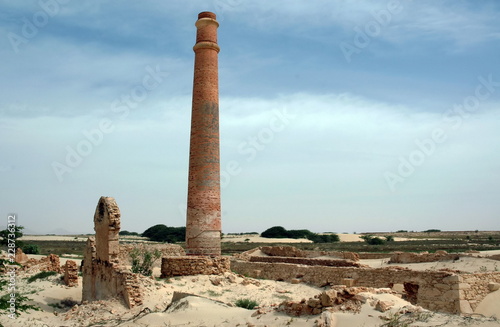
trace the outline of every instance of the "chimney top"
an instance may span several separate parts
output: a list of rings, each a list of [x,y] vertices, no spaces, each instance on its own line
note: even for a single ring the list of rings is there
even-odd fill
[[[216,14],[215,14],[211,12],[205,11],[206,12],[202,12],[198,14],[198,19],[205,18],[210,18],[215,20],[216,18]]]

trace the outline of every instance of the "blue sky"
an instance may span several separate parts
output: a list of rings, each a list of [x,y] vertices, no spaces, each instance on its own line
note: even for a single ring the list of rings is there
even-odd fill
[[[354,232],[439,229],[446,230],[499,230],[500,186],[500,30],[498,1],[245,1],[241,0],[108,2],[61,0],[33,1],[0,1],[0,56],[2,60],[0,79],[0,214],[6,221],[9,213],[17,213],[19,223],[31,232],[50,233],[64,230],[76,233],[92,233],[95,207],[101,194],[115,198],[122,212],[122,229],[141,232],[154,224],[185,225],[190,118],[195,32],[194,24],[200,11],[215,11],[219,21],[219,65],[223,232],[259,232],[279,224],[289,229],[306,228],[316,232]]]

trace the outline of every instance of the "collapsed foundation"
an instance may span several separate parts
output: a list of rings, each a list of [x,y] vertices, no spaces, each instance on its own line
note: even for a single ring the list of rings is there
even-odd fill
[[[286,247],[280,247],[280,256],[268,255],[273,252],[267,251],[268,256],[251,255],[257,250],[252,250],[239,256],[231,261],[231,271],[250,277],[295,283],[305,283],[321,287],[339,285],[379,288],[393,288],[397,283],[404,289],[403,298],[426,309],[439,312],[458,314],[473,313],[477,306],[492,290],[491,283],[500,283],[500,273],[496,272],[484,273],[467,273],[456,271],[416,271],[401,267],[375,268],[364,266],[347,265],[344,259],[338,259],[315,261],[308,257],[308,251],[302,251],[301,256],[297,256],[297,249],[290,247],[290,256],[286,256]],[[318,265],[317,262],[331,261],[327,264]],[[266,248],[259,248],[260,252]]]

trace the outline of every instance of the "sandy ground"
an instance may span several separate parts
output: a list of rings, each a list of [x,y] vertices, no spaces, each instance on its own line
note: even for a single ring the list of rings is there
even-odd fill
[[[211,280],[214,276],[193,276],[177,277],[166,280],[159,280],[155,278],[144,278],[144,306],[128,310],[118,300],[106,301],[98,301],[83,305],[74,305],[70,302],[81,303],[81,276],[78,287],[69,288],[62,284],[60,276],[54,276],[31,283],[27,283],[27,275],[20,271],[16,277],[17,291],[31,299],[30,303],[39,307],[41,311],[29,311],[14,319],[10,319],[4,314],[0,316],[0,323],[4,326],[22,327],[37,326],[152,326],[277,326],[317,326],[319,320],[329,321],[324,326],[352,327],[363,326],[380,326],[388,322],[382,317],[391,317],[403,308],[412,307],[409,303],[392,294],[369,294],[370,300],[362,306],[360,313],[345,312],[325,313],[315,316],[291,317],[274,309],[283,301],[298,301],[310,298],[320,293],[323,289],[307,285],[246,278],[232,274],[226,274],[219,285],[214,285]],[[474,318],[434,313],[424,310],[406,325],[402,324],[393,326],[461,326],[500,327],[500,322],[492,318]],[[428,263],[403,265],[417,270],[449,268],[465,271],[489,270],[494,271],[500,267],[500,262],[483,258],[463,258],[454,262]],[[479,305],[475,313],[490,317],[500,317],[500,291],[491,292]],[[259,302],[259,311],[239,308],[233,304],[244,297]],[[383,313],[376,311],[373,304],[377,299],[395,303],[390,311]],[[193,295],[171,304],[174,292],[185,292]],[[389,265],[383,260],[363,260],[362,262],[377,267]],[[160,275],[157,267],[154,271],[154,277]],[[65,307],[62,303],[69,303],[70,307]],[[61,264],[66,260],[61,258]]]
[[[225,235],[221,242],[239,242],[262,243],[312,243],[312,241],[305,239],[297,239],[285,238],[281,239],[265,238],[253,234],[251,235]],[[19,240],[30,241],[28,240],[63,241],[86,241],[89,236],[79,235],[70,236],[54,235],[25,235]],[[358,234],[338,234],[341,242],[359,242],[363,241]],[[406,238],[400,238],[396,237],[395,240],[400,241],[409,240]],[[140,239],[145,241],[145,238],[135,237],[134,240]],[[126,239],[130,237],[120,237]]]
[[[430,262],[401,264],[402,263],[392,264],[388,263],[389,259],[370,259],[360,260],[360,263],[368,265],[373,268],[377,268],[391,266],[405,267],[414,270],[422,271],[429,270],[436,271],[434,270],[446,269],[459,270],[465,272],[491,272],[500,271],[500,261],[485,258],[469,257],[462,257],[459,260],[453,261]]]

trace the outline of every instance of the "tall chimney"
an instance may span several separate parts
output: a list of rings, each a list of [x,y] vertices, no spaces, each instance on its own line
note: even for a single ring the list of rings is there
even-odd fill
[[[221,220],[219,134],[218,55],[220,49],[217,43],[217,29],[219,24],[216,20],[216,14],[209,12],[201,12],[195,25],[197,28],[196,43],[193,48],[195,56],[192,106],[188,192],[186,226],[186,254],[194,255],[221,256]]]

